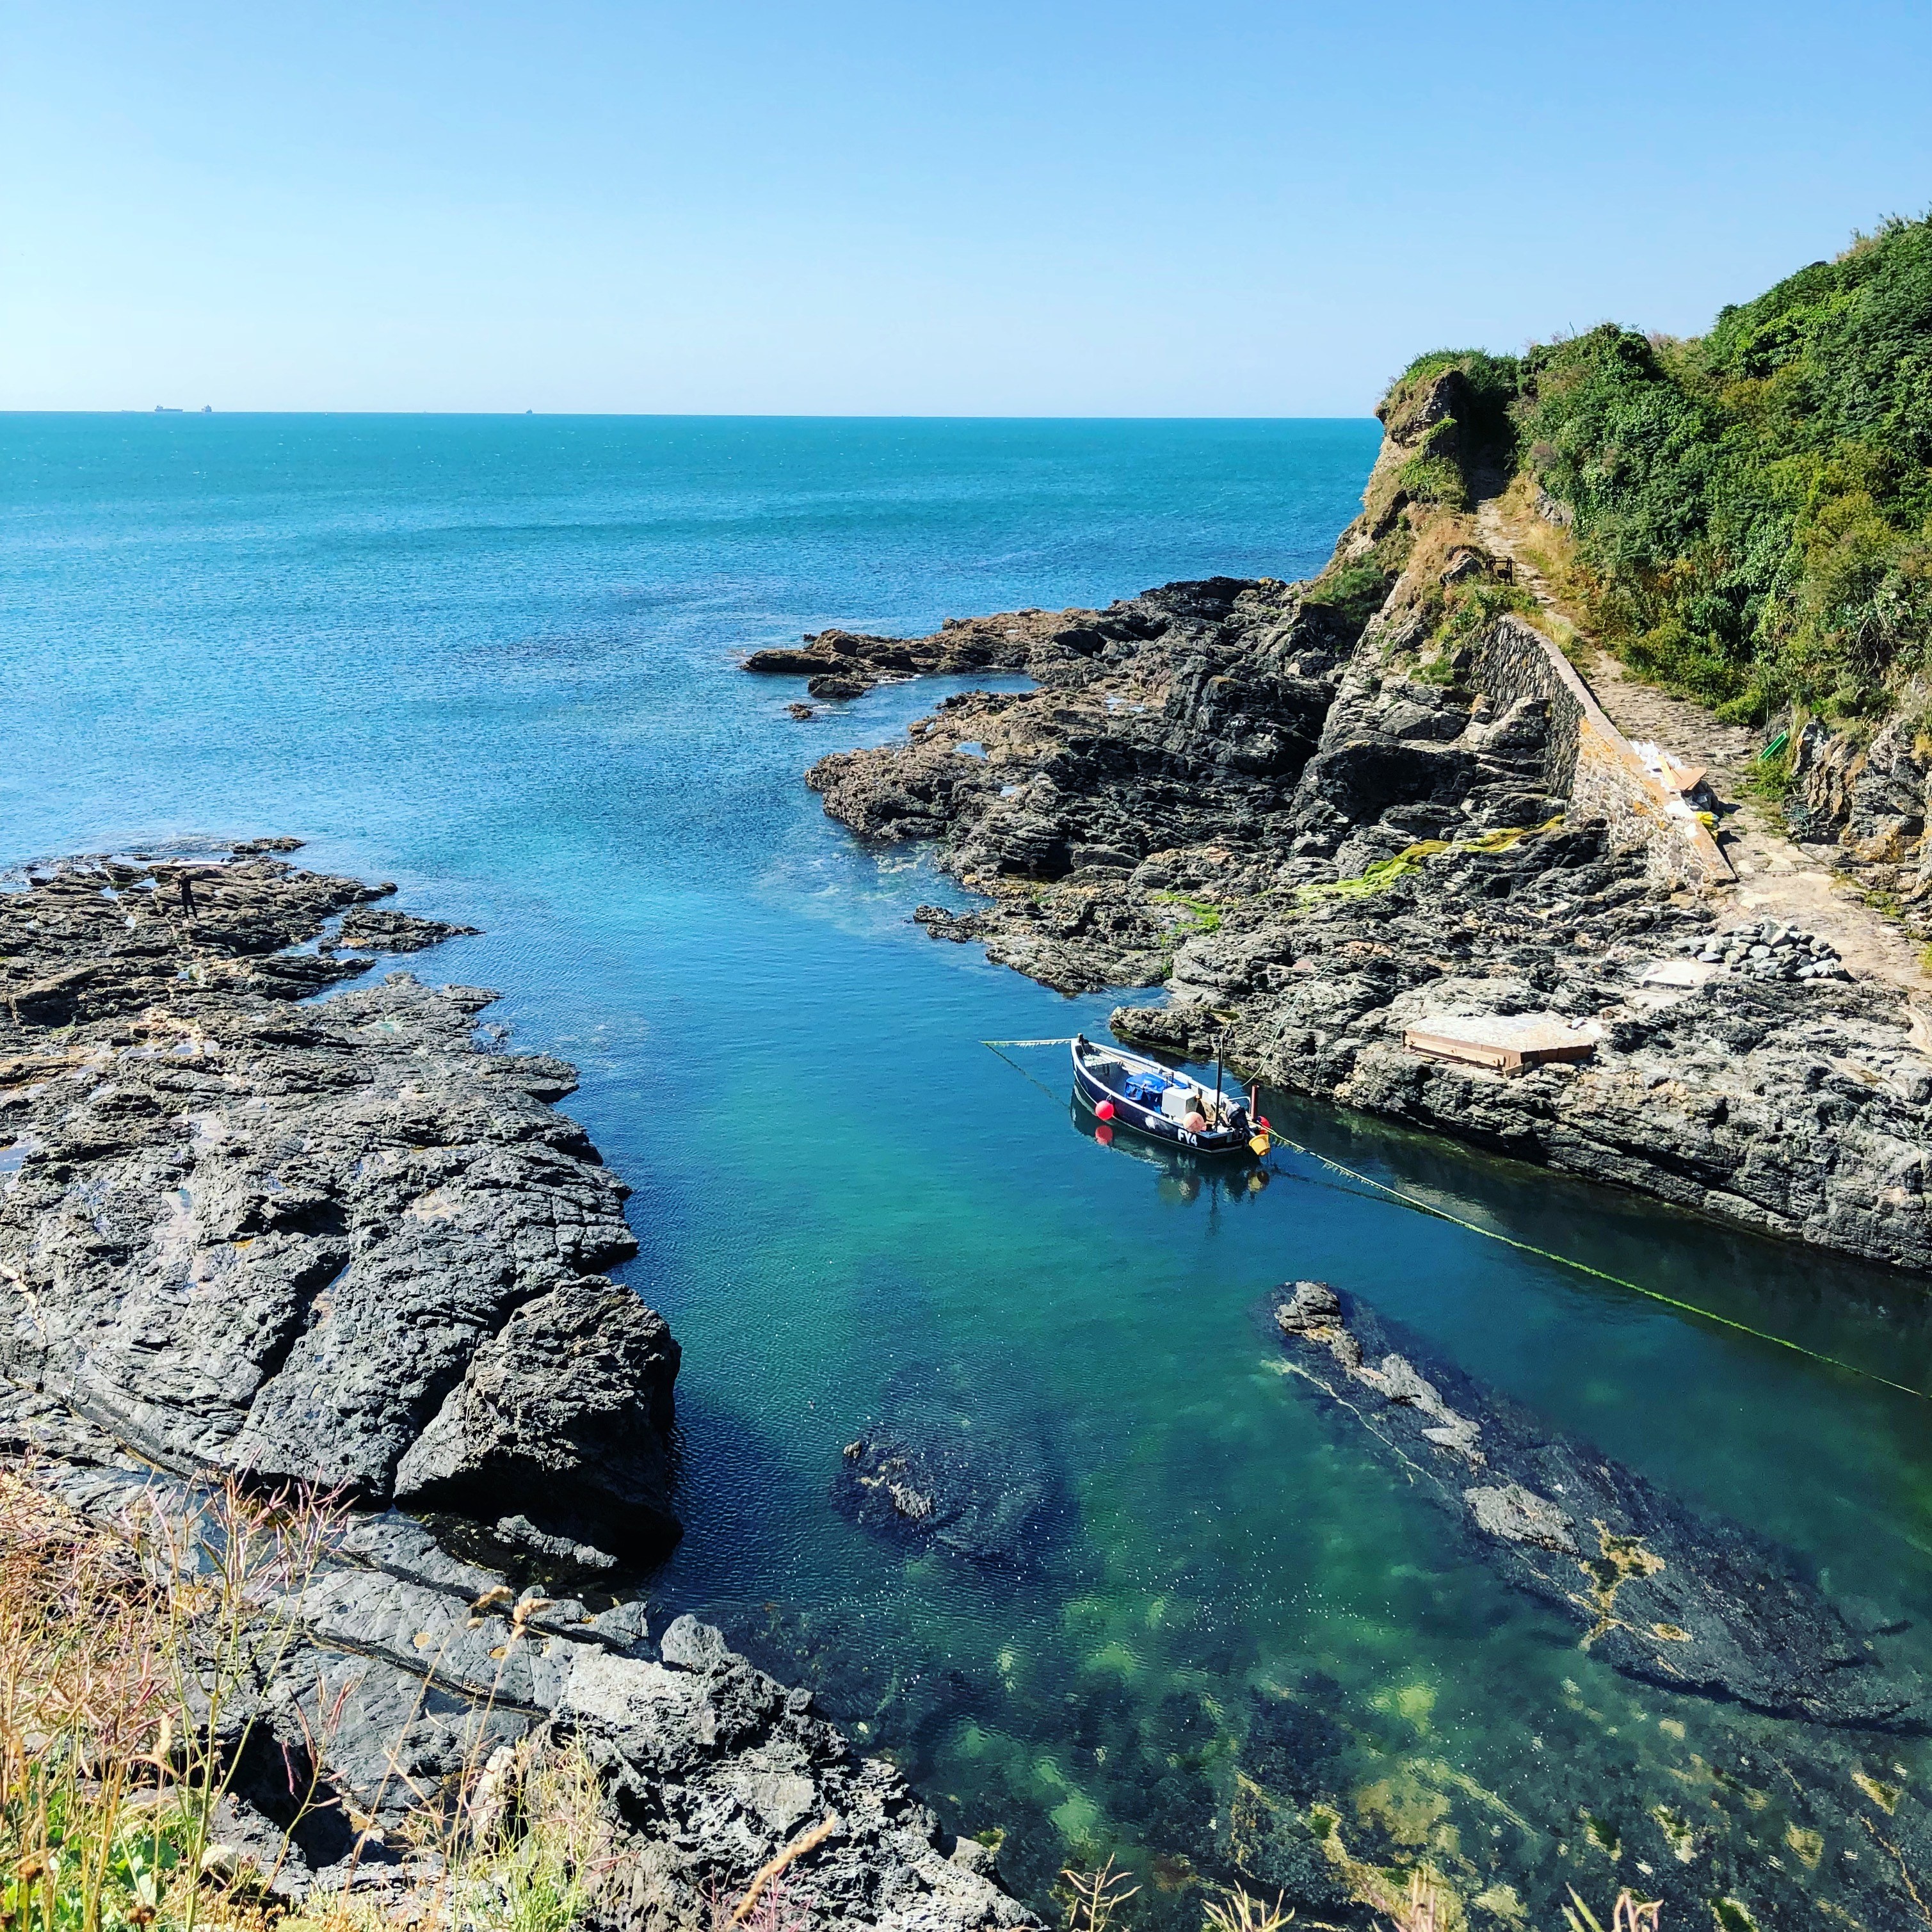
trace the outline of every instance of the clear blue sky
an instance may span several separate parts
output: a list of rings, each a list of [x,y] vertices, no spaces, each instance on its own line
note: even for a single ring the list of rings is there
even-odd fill
[[[1502,347],[1610,317],[1681,334],[1884,216],[1932,203],[1932,7],[1917,4],[1360,5],[1078,0],[973,3],[412,4],[314,0],[116,6],[92,0],[10,0],[0,14],[0,405],[950,414],[1286,415],[1364,413],[1390,374],[1425,346]]]

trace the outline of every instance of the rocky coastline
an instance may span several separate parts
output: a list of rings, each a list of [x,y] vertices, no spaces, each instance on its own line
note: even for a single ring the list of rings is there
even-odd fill
[[[887,1761],[860,1756],[781,1661],[810,1648],[776,1606],[758,1669],[712,1624],[680,1616],[658,1633],[628,1586],[674,1544],[674,1337],[610,1270],[635,1253],[620,1181],[556,1106],[575,1084],[564,1062],[505,1050],[478,1024],[494,994],[371,968],[469,931],[392,910],[392,888],[298,870],[280,840],[211,853],[100,856],[37,868],[0,905],[0,1449],[22,1482],[101,1525],[143,1506],[192,1523],[222,1480],[334,1493],[352,1506],[298,1586],[259,1606],[294,1637],[229,1718],[238,1767],[222,1828],[236,1858],[270,1846],[284,1898],[412,1879],[421,1794],[560,1742],[589,1754],[615,1849],[595,1917],[616,1928],[707,1928],[777,1870],[805,1922],[937,1931],[1034,1924],[978,1843],[953,1838]],[[808,774],[830,814],[868,839],[930,839],[980,906],[919,910],[924,927],[1065,991],[1163,986],[1165,1000],[1118,1010],[1116,1033],[1283,1087],[1903,1269],[1932,1268],[1924,1181],[1932,1126],[1932,1031],[1896,988],[1862,976],[1824,935],[1741,905],[1683,820],[1649,826],[1604,776],[1497,553],[1470,518],[1418,493],[1415,463],[1456,461],[1476,489],[1483,452],[1458,445],[1453,379],[1400,400],[1364,512],[1319,579],[1176,584],[1096,611],[1018,611],[902,640],[831,631],[748,663],[832,702],[922,674],[1027,673],[1034,689],[949,698],[896,746],[832,755]],[[1802,1876],[1764,1879],[1768,1816],[1796,1847],[1872,1832],[1900,1864],[1834,1869],[1832,1895],[1879,1912],[1907,1898],[1923,1833],[1870,1792],[1885,1739],[1924,1727],[1921,1688],[1880,1661],[1888,1626],[1846,1610],[1748,1532],[1696,1520],[1634,1476],[1522,1415],[1318,1284],[1293,1284],[1264,1314],[1281,1364],[1446,1510],[1477,1552],[1629,1677],[1741,1714],[1698,1822],[1652,1806],[1640,1866],[1689,1916],[1724,1882],[1808,1898]],[[1174,1750],[1114,1774],[1159,1784],[1172,1841],[1199,1850],[1183,1886],[1239,1876],[1336,1924],[1397,1912],[1387,1873],[1416,1864],[1417,1846],[1335,1810],[1352,1714],[1319,1674],[1253,1698],[1229,1795]],[[839,1458],[828,1503],[889,1546],[984,1567],[1023,1566],[1053,1534],[1067,1502],[1043,1444],[979,1442],[949,1396],[909,1388]],[[1433,1028],[1530,1018],[1569,1028],[1587,1052],[1519,1072],[1455,1062],[1409,1043]],[[1470,1834],[1468,1854],[1429,1841],[1450,1897],[1496,1898],[1503,1863]],[[1753,1783],[1760,1718],[1780,1724],[1788,1793]],[[305,1750],[324,1805],[294,1817],[275,1781]],[[892,1684],[880,1696],[956,1711],[972,1687]],[[1550,1910],[1569,1872],[1525,1852]]]
[[[656,1636],[622,1585],[675,1543],[670,1435],[679,1348],[662,1318],[602,1270],[634,1254],[620,1181],[555,1103],[574,1088],[574,1069],[478,1035],[488,991],[424,984],[408,972],[314,1000],[378,963],[468,931],[384,908],[394,888],[296,869],[280,840],[208,852],[83,858],[36,868],[0,899],[0,1100],[8,1131],[0,1207],[0,1453],[20,1480],[82,1521],[122,1528],[145,1509],[187,1546],[226,1481],[257,1495],[328,1495],[335,1514],[311,1566],[250,1604],[250,1616],[284,1632],[209,1745],[238,1755],[220,1820],[224,1859],[260,1868],[286,1902],[346,1885],[393,1887],[420,1874],[425,1854],[412,1820],[477,1768],[566,1740],[595,1764],[613,1846],[594,1916],[612,1926],[697,1928],[778,1869],[802,1922],[944,1931],[1033,1922],[992,1878],[985,1847],[952,1840],[884,1760],[860,1756],[838,1730],[687,1616]]]
[[[1358,518],[1322,575],[1304,584],[1221,578],[1165,586],[1096,611],[1018,614],[1034,691],[950,697],[895,744],[823,758],[806,775],[830,814],[868,841],[934,840],[941,865],[986,903],[917,914],[934,937],[983,944],[989,957],[1065,992],[1164,986],[1163,1002],[1125,1005],[1113,1017],[1120,1037],[1198,1059],[1216,1039],[1244,1077],[1444,1133],[1750,1227],[1916,1271],[1931,1270],[1932,1030],[1906,988],[1846,968],[1827,935],[1755,916],[1689,807],[1652,809],[1643,773],[1530,616],[1532,603],[1474,517],[1421,491],[1418,465],[1457,464],[1462,501],[1496,485],[1453,369],[1385,406],[1386,440]],[[1576,1028],[1591,1046],[1585,1062],[1508,1072],[1415,1051],[1406,1034],[1526,1015]],[[896,665],[923,668],[960,626],[904,643]]]

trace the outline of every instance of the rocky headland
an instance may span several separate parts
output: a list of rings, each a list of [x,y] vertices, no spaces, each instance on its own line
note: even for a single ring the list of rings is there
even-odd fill
[[[224,1702],[211,1748],[235,1759],[219,1823],[224,1870],[253,1863],[282,1895],[421,1878],[423,1814],[519,1751],[568,1743],[594,1762],[611,1837],[594,1908],[600,1923],[700,1928],[782,1870],[790,1911],[812,1924],[959,1929],[1031,1922],[987,1874],[990,1853],[951,1839],[887,1762],[858,1756],[836,1728],[687,1616],[652,1638],[642,1604],[612,1590],[676,1540],[670,1436],[679,1349],[662,1318],[601,1270],[634,1254],[621,1184],[555,1103],[574,1087],[574,1069],[548,1056],[509,1052],[478,1030],[490,992],[423,984],[409,973],[313,1000],[377,963],[357,947],[412,952],[466,930],[382,908],[393,888],[296,869],[281,841],[208,854],[87,858],[38,868],[0,898],[0,1100],[8,1127],[0,1208],[0,1448],[26,1485],[83,1521],[120,1532],[145,1510],[189,1549],[226,1480],[257,1495],[330,1496],[340,1508],[312,1562],[250,1601],[248,1616],[281,1636],[233,1654],[268,1659]]]
[[[905,742],[826,757],[808,773],[830,814],[868,840],[935,840],[942,865],[986,903],[918,914],[934,936],[984,944],[990,956],[1062,990],[1165,986],[1166,1000],[1118,1010],[1119,1036],[1198,1058],[1216,1038],[1246,1076],[1462,1138],[1738,1222],[1912,1270],[1932,1268],[1925,1190],[1932,1137],[1932,1032],[1898,981],[1850,969],[1836,931],[1757,914],[1696,806],[1653,777],[1556,645],[1553,626],[1466,506],[1499,483],[1470,385],[1454,367],[1398,387],[1382,408],[1387,436],[1358,518],[1320,576],[1303,584],[1220,579],[1171,586],[1024,633],[1035,691],[955,696],[911,725]],[[1573,1028],[1590,1047],[1586,1060],[1510,1073],[1412,1049],[1405,1035],[1524,1015]],[[958,626],[906,646],[917,665]]]

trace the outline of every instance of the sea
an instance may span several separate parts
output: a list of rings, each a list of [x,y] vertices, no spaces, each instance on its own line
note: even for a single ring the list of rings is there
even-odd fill
[[[1472,1224],[1428,1216],[1295,1153],[1231,1183],[1100,1144],[1070,1104],[1065,1048],[982,1045],[1102,1034],[1122,992],[1065,998],[914,925],[915,905],[970,902],[919,848],[866,850],[824,817],[802,774],[826,752],[892,740],[959,682],[900,683],[795,722],[796,683],[744,674],[744,654],[830,626],[918,634],[953,615],[1087,604],[1212,573],[1296,578],[1317,569],[1357,504],[1380,434],[1372,421],[1148,422],[106,414],[0,416],[0,866],[154,844],[292,835],[310,865],[396,881],[400,908],[482,928],[394,969],[497,988],[512,1046],[571,1058],[582,1084],[567,1106],[626,1181],[640,1254],[622,1272],[679,1336],[677,1553],[642,1583],[656,1622],[695,1609],[905,1768],[951,1829],[997,1841],[1008,1882],[1044,1906],[1062,1868],[1124,1860],[1148,1922],[1198,1924],[1202,1882],[1228,1873],[1254,1821],[1258,1733],[1293,1713],[1349,1853],[1484,1874],[1494,1924],[1552,1923],[1571,1882],[1604,1906],[1659,1806],[1696,1822],[1717,1765],[1792,1744],[1795,1728],[1621,1678],[1580,1646],[1575,1624],[1509,1589],[1408,1482],[1283,1375],[1256,1307],[1283,1280],[1316,1276],[1362,1298],[1465,1370],[1688,1502],[1775,1538],[1833,1591],[1897,1610],[1906,1655],[1932,1672],[1932,1453],[1926,1402],[1850,1371],[1932,1390],[1932,1322],[1910,1281],[1284,1096],[1264,1102],[1298,1142]],[[1016,1561],[989,1565],[880,1540],[832,1504],[843,1447],[907,1404],[938,1408],[1045,1479],[1053,1504]],[[1923,1743],[1851,1740],[1844,1766],[1923,1796],[1932,1766]],[[1850,1869],[1774,1849],[1795,1798],[1768,1772],[1763,1833],[1801,1886]],[[1547,1257],[1567,1256],[1674,1299],[1675,1307]]]

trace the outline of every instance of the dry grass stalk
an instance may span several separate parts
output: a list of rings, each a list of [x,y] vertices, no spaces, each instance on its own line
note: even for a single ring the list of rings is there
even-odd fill
[[[428,1895],[412,1901],[410,1916],[478,1932],[565,1932],[580,1918],[617,1862],[601,1778],[581,1744],[545,1745],[529,1739],[491,1754],[451,1829],[445,1829],[439,1846],[444,1876]]]
[[[709,1932],[808,1932],[809,1914],[785,1877],[778,1876],[767,1884],[741,1921],[736,1914],[745,1900],[734,1903],[727,1888],[709,1887],[705,1894],[710,1908]]]
[[[144,1932],[158,1922],[190,1932],[218,1887],[202,1877],[215,1808],[226,1794],[254,1719],[236,1701],[285,1659],[295,1628],[286,1603],[304,1584],[337,1518],[327,1502],[286,1496],[254,1499],[232,1483],[218,1487],[184,1520],[146,1498],[111,1526],[80,1516],[19,1473],[0,1472],[0,1859],[9,1876],[0,1888],[0,1916],[22,1932]]]
[[[1204,1932],[1279,1932],[1297,1916],[1294,1909],[1282,1910],[1283,1894],[1280,1892],[1271,1905],[1238,1884],[1227,1888],[1223,1900],[1208,1901],[1204,1908]]]
[[[1138,1893],[1139,1886],[1130,1883],[1128,1874],[1118,1870],[1111,1856],[1099,1869],[1084,1872],[1072,1868],[1062,1870],[1059,1888],[1064,1904],[1065,1932],[1106,1932],[1129,1901]]]
[[[298,1774],[289,1750],[290,1820],[271,1868],[213,1874],[214,1820],[254,1729],[254,1694],[286,1672],[299,1630],[293,1607],[341,1523],[332,1502],[286,1492],[262,1499],[232,1482],[218,1486],[185,1516],[148,1497],[111,1526],[82,1516],[36,1486],[28,1474],[0,1473],[0,1924],[10,1932],[389,1932],[392,1923],[433,1924],[454,1932],[568,1932],[616,1862],[601,1778],[582,1746],[532,1742],[487,1752],[494,1696],[478,1706],[471,1760],[448,1794],[415,1793],[411,1834],[437,1876],[384,1906],[331,1896],[289,1916],[268,1893],[304,1818],[334,1802],[322,1771],[354,1679],[292,1702],[307,1770]],[[827,1835],[835,1819],[768,1867],[732,1922],[755,1932],[802,1932],[802,1921],[770,1888],[777,1871]],[[542,1600],[526,1600],[512,1613],[512,1644],[524,1638]]]
[[[749,1922],[764,1890],[796,1862],[817,1848],[839,1828],[842,1820],[833,1812],[808,1832],[788,1844],[754,1875],[751,1884],[731,1914],[730,1924],[740,1927]]]
[[[1639,1902],[1628,1888],[1620,1891],[1614,1905],[1610,1932],[1660,1932],[1662,1900]],[[1601,1923],[1574,1887],[1570,1888],[1571,1903],[1563,1908],[1568,1932],[1605,1932]]]
[[[1409,1893],[1406,1909],[1399,1920],[1399,1932],[1442,1932],[1441,1896],[1432,1878],[1420,1869],[1412,1870],[1409,1876]]]

